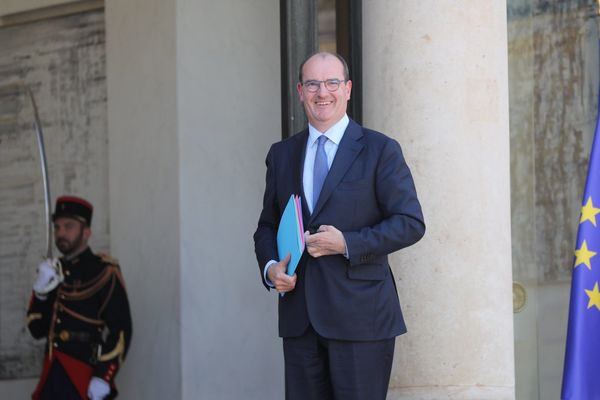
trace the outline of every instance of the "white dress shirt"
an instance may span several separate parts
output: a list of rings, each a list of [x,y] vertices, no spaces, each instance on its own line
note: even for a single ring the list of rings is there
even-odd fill
[[[330,169],[337,151],[340,142],[349,123],[348,115],[344,115],[342,119],[325,132],[320,132],[310,124],[308,126],[309,135],[308,137],[304,161],[303,178],[303,185],[304,195],[310,212],[313,213],[314,204],[312,204],[313,194],[313,185],[314,163],[318,146],[317,140],[321,135],[325,135],[328,139],[325,143],[324,148],[327,158],[328,169]]]

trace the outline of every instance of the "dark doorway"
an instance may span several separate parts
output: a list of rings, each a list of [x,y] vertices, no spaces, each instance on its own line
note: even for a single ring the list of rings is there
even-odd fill
[[[281,37],[282,105],[282,137],[288,137],[304,129],[307,123],[302,106],[295,91],[298,78],[298,67],[305,58],[317,51],[337,52],[345,58],[350,70],[350,78],[353,82],[352,97],[349,104],[348,113],[350,117],[360,124],[362,120],[362,0],[280,0]]]

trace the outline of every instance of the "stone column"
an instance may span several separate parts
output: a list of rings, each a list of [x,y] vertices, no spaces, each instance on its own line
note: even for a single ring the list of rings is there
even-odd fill
[[[386,133],[400,141],[413,173],[427,224],[427,235],[418,245],[391,256],[409,332],[398,339],[388,399],[514,399],[514,367],[511,281],[510,180],[506,4],[490,0],[442,2],[429,0],[365,0],[363,8],[364,93],[364,118],[366,126]]]

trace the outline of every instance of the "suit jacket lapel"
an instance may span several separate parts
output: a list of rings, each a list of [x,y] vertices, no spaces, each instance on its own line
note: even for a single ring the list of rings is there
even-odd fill
[[[358,155],[364,146],[356,140],[363,137],[362,128],[351,120],[344,134],[340,143],[330,170],[325,180],[318,200],[310,219],[312,221],[322,208],[335,188],[339,183]]]

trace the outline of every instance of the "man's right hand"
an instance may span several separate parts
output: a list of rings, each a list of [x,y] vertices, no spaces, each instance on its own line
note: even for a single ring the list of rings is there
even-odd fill
[[[33,287],[35,294],[39,299],[44,300],[49,292],[55,289],[61,282],[57,269],[57,264],[59,261],[55,259],[46,259],[40,263],[37,269],[37,275]]]
[[[297,275],[290,276],[286,273],[288,264],[292,255],[288,254],[283,260],[270,266],[268,270],[267,275],[269,279],[279,293],[284,293],[292,291],[295,287],[297,278]]]
[[[102,400],[106,398],[111,392],[110,385],[105,381],[101,378],[93,376],[88,387],[88,396],[90,400]]]

